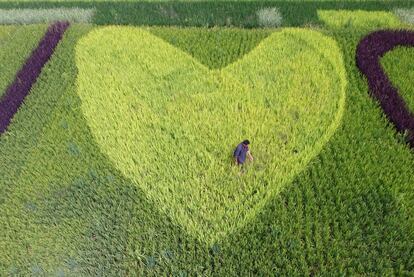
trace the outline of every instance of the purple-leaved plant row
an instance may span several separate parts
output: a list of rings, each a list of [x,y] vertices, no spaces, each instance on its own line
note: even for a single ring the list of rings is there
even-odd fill
[[[408,144],[414,149],[414,115],[407,106],[404,100],[400,95],[397,89],[392,84],[382,67],[380,63],[380,59],[384,54],[398,46],[414,46],[414,32],[406,30],[396,31],[389,31],[384,30],[371,33],[362,39],[357,46],[356,57],[356,62],[359,69],[367,78],[370,92],[373,97],[379,102],[383,111],[399,132],[408,133]]]
[[[32,53],[18,73],[17,73],[13,82],[7,89],[0,101],[0,134],[4,133],[8,127],[14,115],[22,104],[25,98],[29,93],[33,85],[40,74],[43,67],[48,61],[52,55],[57,45],[62,38],[64,33],[69,26],[69,22],[57,22],[49,26],[45,34],[39,43],[37,47]]]

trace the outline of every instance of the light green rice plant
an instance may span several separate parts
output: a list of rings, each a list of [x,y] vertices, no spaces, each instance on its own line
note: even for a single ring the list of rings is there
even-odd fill
[[[61,8],[39,9],[0,9],[0,24],[22,24],[45,23],[57,21],[68,21],[76,23],[85,22],[83,23],[91,22],[95,14],[95,9],[86,9],[74,7],[72,8]]]
[[[255,215],[271,196],[275,195],[301,171],[329,139],[339,124],[343,110],[346,83],[341,55],[334,41],[315,31],[290,29],[272,34],[241,59],[223,69],[211,71],[193,58],[146,31],[138,28],[107,27],[93,31],[80,41],[77,48],[78,92],[82,102],[82,109],[98,145],[118,170],[144,190],[150,200],[193,235],[209,244],[227,235]],[[233,147],[244,138],[251,138],[257,160],[242,177],[238,168],[234,167],[231,156]]]
[[[323,21],[326,25],[332,28],[346,28],[353,29],[351,28],[374,29],[384,27],[396,27],[401,26],[401,22],[394,14],[390,12],[380,11],[372,11],[354,10],[350,11],[346,10],[318,10],[317,12],[319,20]]]

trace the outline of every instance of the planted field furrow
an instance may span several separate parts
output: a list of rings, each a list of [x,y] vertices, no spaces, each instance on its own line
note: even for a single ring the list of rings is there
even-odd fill
[[[394,87],[381,66],[380,59],[386,53],[398,46],[409,46],[414,47],[414,32],[410,31],[379,31],[366,36],[359,44],[356,53],[356,59],[358,67],[368,80],[369,87],[371,93],[380,104],[384,112],[399,132],[407,132],[407,141],[414,149],[414,116],[413,112],[409,110],[404,100],[400,95],[397,89]]]
[[[62,23],[58,22],[50,26],[36,49],[35,49],[22,68],[16,75],[14,82],[9,86],[0,101],[0,134],[5,132],[15,113],[16,113],[38,77],[44,65],[50,58],[56,46],[62,37],[64,32],[68,26],[68,23]]]

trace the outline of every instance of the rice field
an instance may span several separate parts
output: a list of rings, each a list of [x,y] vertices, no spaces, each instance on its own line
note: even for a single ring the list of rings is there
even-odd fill
[[[170,276],[369,275],[411,275],[414,271],[414,150],[410,144],[413,107],[411,37],[414,27],[396,13],[392,4],[381,10],[370,11],[368,2],[366,10],[320,9],[301,18],[315,18],[315,24],[295,24],[283,8],[261,14],[270,17],[269,23],[252,19],[253,28],[230,27],[164,26],[156,18],[154,26],[96,22],[102,14],[98,4],[91,24],[72,21],[69,26],[25,23],[0,25],[0,56],[2,60],[0,87],[0,98],[0,116],[4,119],[6,99],[14,99],[10,87],[26,82],[23,68],[30,68],[33,54],[53,51],[31,87],[17,91],[24,99],[0,136],[0,275],[9,276]],[[236,145],[248,137],[254,160],[241,171],[234,164],[232,153]],[[386,43],[374,36],[378,32],[394,38]],[[170,20],[176,20],[168,5],[163,7]],[[271,19],[280,16],[277,26]],[[397,107],[406,107],[406,115]],[[390,82],[373,82],[376,78]],[[383,50],[384,56],[373,56]]]

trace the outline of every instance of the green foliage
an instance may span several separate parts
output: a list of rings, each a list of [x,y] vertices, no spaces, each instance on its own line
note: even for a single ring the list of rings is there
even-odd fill
[[[59,21],[81,22],[88,22],[92,21],[95,11],[94,9],[67,8],[57,8],[53,9],[0,9],[0,24],[24,24],[43,23]]]
[[[318,17],[328,26],[332,28],[344,28],[375,29],[383,27],[397,27],[401,25],[401,23],[397,17],[393,13],[380,11],[371,12],[367,11],[360,10],[356,11],[336,10],[318,10]]]
[[[192,234],[209,243],[226,235],[237,226],[243,225],[246,217],[254,217],[257,207],[261,207],[299,172],[304,168],[328,140],[339,124],[343,108],[346,84],[341,55],[334,42],[316,32],[307,30],[287,30],[272,34],[241,59],[218,71],[210,71],[191,57],[144,30],[135,28],[108,27],[91,33],[78,43],[77,56],[79,94],[83,104],[82,109],[98,145],[114,164],[116,168],[145,191],[150,199]],[[257,161],[241,176],[238,168],[232,166],[231,150],[244,138],[252,138]]]
[[[0,97],[4,94],[7,88],[13,81],[17,72],[20,70],[26,59],[30,56],[31,52],[36,46],[46,30],[46,26],[42,25],[33,25],[31,26],[25,26],[21,27],[13,26],[0,26],[0,62],[1,60],[0,69]]]
[[[406,104],[407,104],[411,111],[414,111],[414,89],[413,85],[414,75],[414,51],[412,48],[402,47],[397,47],[396,49],[388,53],[381,59],[381,63],[384,69],[391,81],[393,85],[397,87],[401,96],[404,98]]]

